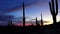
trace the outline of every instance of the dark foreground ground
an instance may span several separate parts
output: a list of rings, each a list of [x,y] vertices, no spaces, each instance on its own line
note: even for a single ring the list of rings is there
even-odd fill
[[[42,30],[40,26],[35,27],[37,26],[28,26],[24,27],[20,26],[21,27],[15,26],[10,27],[12,26],[0,26],[0,32],[18,32],[24,34],[22,33],[29,34],[60,34],[60,28],[55,26],[44,26]]]
[[[22,34],[60,34],[60,21],[59,23],[48,25],[42,27],[40,26],[24,26],[26,27],[18,26],[0,26],[0,33],[3,32],[7,32],[8,33],[13,32],[14,33],[18,32]]]

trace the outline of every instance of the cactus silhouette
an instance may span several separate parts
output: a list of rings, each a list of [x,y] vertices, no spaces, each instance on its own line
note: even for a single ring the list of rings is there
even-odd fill
[[[25,12],[24,1],[23,4],[23,26],[25,26]]]
[[[40,25],[37,20],[37,16],[36,18],[36,26],[40,26]]]
[[[8,22],[8,26],[12,26],[12,20],[9,20]]]
[[[43,28],[43,24],[42,13],[41,16],[41,31]]]
[[[54,0],[51,0],[51,2],[49,2],[50,11],[53,19],[53,24],[56,24],[56,17],[58,14],[58,2],[59,1],[55,0],[55,2],[54,4]],[[56,8],[55,6],[56,4]]]
[[[41,26],[43,26],[43,22],[42,15],[41,13]]]

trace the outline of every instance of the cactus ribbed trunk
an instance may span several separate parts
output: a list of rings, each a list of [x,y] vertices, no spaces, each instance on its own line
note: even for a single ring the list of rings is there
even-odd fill
[[[56,24],[56,16],[53,16],[53,24]]]
[[[53,20],[53,24],[56,24],[56,17],[58,14],[58,0],[55,0],[55,2],[54,4],[54,0],[51,0],[51,2],[49,2],[49,6],[50,10]],[[56,8],[55,6],[56,4]]]
[[[23,4],[23,25],[25,28],[25,12],[24,1]]]

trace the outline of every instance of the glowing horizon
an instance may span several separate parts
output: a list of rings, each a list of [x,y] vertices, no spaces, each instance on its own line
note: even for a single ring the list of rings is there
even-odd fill
[[[50,9],[49,9],[49,1],[51,1],[51,0],[10,0],[8,1],[8,0],[5,1],[1,1],[0,5],[1,5],[0,7],[0,15],[1,17],[0,17],[0,21],[4,21],[5,20],[8,21],[8,19],[11,19],[6,17],[6,16],[11,16],[11,18],[19,18],[23,16],[23,9],[22,9],[23,7],[22,7],[22,2],[24,2],[25,3],[25,14],[28,22],[29,20],[34,19],[37,17],[39,21],[41,19],[41,13],[43,17],[43,21],[49,21],[49,23],[45,23],[45,25],[52,24],[53,21],[51,13],[50,13]],[[57,22],[59,22],[60,21],[60,8],[59,7],[60,7],[60,4],[59,3],[60,3],[60,0],[58,0],[58,15],[57,15]],[[14,17],[12,17],[13,15]],[[21,18],[21,19],[23,19]],[[2,5],[1,4],[2,4]],[[2,8],[2,9],[1,9]],[[6,18],[6,19],[5,19]],[[4,24],[5,24],[5,23]]]

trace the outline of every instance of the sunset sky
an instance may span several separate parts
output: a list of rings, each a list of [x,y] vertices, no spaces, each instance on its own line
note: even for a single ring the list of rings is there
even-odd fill
[[[49,21],[49,23],[52,23],[52,18],[49,8],[49,3],[48,5],[49,1],[52,1],[50,0],[0,0],[0,21],[2,21],[6,20],[7,21],[9,19],[14,18],[18,18],[22,17],[22,10],[23,12],[22,6],[22,2],[26,3],[25,4],[25,12],[27,20],[35,19],[37,17],[39,21],[41,18],[41,12],[43,16],[43,20],[45,21]],[[60,1],[60,0],[58,0],[58,4],[59,12],[57,16],[57,21],[60,21],[60,3],[59,5]],[[3,24],[5,24],[4,22]],[[9,18],[9,16],[10,16],[10,17]],[[7,17],[8,17],[8,18],[7,19]],[[46,23],[45,22],[45,24],[46,24]],[[48,24],[48,23],[47,22],[47,24]]]

